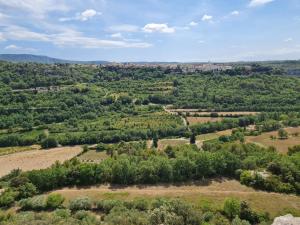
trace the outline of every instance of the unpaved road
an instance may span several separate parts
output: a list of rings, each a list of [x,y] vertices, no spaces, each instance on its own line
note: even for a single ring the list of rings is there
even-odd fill
[[[72,147],[62,147],[46,150],[35,150],[0,156],[0,177],[8,174],[11,170],[16,169],[20,169],[26,171],[37,169],[43,169],[49,167],[57,161],[63,162],[74,157],[79,154],[83,149],[79,146]]]

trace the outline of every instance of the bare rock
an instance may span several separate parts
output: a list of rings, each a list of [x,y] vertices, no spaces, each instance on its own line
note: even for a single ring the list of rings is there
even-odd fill
[[[272,225],[300,225],[300,217],[294,217],[290,214],[286,214],[288,215],[278,217],[274,219],[274,221]]]

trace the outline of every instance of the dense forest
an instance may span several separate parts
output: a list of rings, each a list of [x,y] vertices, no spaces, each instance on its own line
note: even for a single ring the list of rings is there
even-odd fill
[[[1,127],[0,146],[27,145],[40,142],[47,135],[53,136],[62,144],[76,144],[127,141],[132,140],[149,139],[156,135],[160,137],[183,136],[190,136],[180,117],[166,113],[164,109],[166,105],[176,108],[194,108],[205,111],[245,111],[268,112],[297,112],[300,108],[300,78],[283,75],[279,75],[267,68],[257,66],[250,72],[238,67],[231,71],[205,72],[198,72],[187,74],[181,74],[181,69],[154,68],[150,67],[140,68],[124,68],[120,66],[98,66],[63,64],[48,65],[31,63],[16,63],[0,62],[0,129]],[[237,126],[232,123],[229,128]]]

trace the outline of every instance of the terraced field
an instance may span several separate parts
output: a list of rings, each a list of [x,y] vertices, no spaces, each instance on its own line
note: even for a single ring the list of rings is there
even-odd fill
[[[79,154],[83,150],[79,145],[74,147],[62,147],[46,150],[37,150],[27,151],[23,152],[0,156],[0,177],[5,175],[9,173],[14,169],[20,169],[24,171],[28,171],[36,169],[41,169],[46,168],[50,166],[56,162],[56,161],[63,162],[72,158]]]

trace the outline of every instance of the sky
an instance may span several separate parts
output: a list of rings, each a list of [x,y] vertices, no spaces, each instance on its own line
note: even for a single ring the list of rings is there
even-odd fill
[[[0,53],[47,55],[51,57],[76,60],[103,60],[121,62],[139,61],[216,62],[266,60],[300,59],[300,0],[0,0]]]

